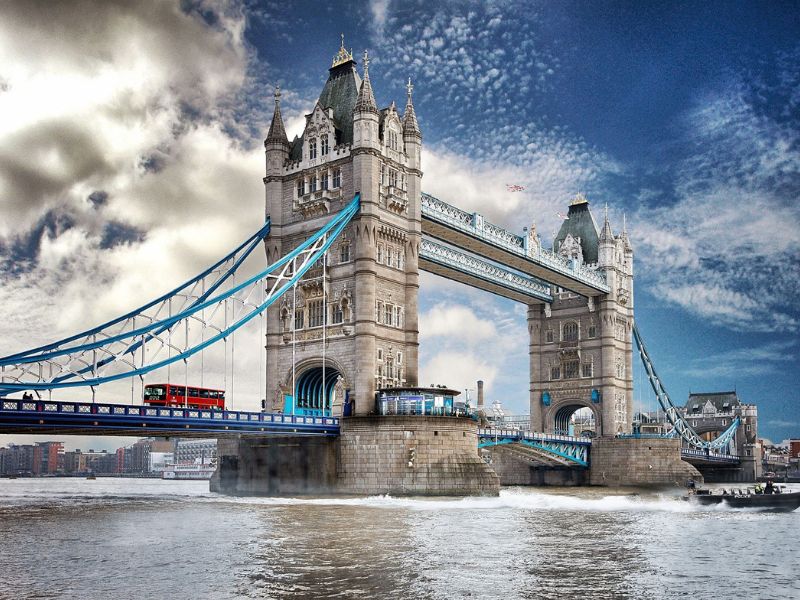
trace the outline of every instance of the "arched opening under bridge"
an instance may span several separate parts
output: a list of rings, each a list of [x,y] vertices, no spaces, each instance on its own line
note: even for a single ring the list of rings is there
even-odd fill
[[[341,382],[343,378],[339,370],[335,367],[328,365],[324,368],[321,364],[307,369],[297,376],[295,386],[295,400],[294,407],[288,406],[285,412],[302,415],[331,416],[334,408],[337,384]]]
[[[591,408],[582,404],[567,404],[557,409],[553,417],[553,432],[560,435],[565,435],[589,437],[594,437],[597,433],[597,426],[595,413]]]

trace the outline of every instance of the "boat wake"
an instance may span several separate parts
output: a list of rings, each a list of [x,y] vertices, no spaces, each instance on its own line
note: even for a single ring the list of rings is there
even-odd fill
[[[356,506],[379,509],[394,509],[399,508],[418,511],[462,510],[466,511],[499,510],[509,509],[518,510],[584,512],[694,512],[711,508],[692,505],[677,496],[650,494],[643,496],[634,494],[630,495],[585,496],[535,492],[524,490],[501,490],[499,497],[478,497],[456,498],[448,497],[426,498],[395,497],[386,495],[357,498],[234,498],[218,496],[216,500],[255,505],[278,506],[294,505],[303,506]]]

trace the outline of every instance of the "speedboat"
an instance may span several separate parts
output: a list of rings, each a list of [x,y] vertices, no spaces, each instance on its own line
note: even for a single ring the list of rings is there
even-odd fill
[[[785,492],[776,486],[773,493],[756,492],[752,489],[729,489],[715,490],[701,489],[691,490],[685,500],[702,505],[721,505],[733,508],[750,508],[762,511],[777,512],[790,512],[800,507],[800,492]]]

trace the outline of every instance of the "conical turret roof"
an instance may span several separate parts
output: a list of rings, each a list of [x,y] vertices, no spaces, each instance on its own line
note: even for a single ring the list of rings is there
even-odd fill
[[[364,53],[364,77],[358,95],[354,109],[354,112],[370,112],[378,115],[378,111],[370,81],[368,69],[369,67],[369,60],[367,50]]]
[[[280,107],[280,88],[276,86],[275,97],[275,108],[272,120],[265,143],[272,142],[278,142],[288,145],[288,140],[281,114]]]
[[[413,133],[419,135],[420,132],[413,104],[412,97],[413,86],[409,77],[407,88],[407,103],[405,109],[403,120],[404,133]]]

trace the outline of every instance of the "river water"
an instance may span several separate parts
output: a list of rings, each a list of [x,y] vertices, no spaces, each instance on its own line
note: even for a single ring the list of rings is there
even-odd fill
[[[797,546],[800,512],[775,514],[692,507],[676,495],[593,488],[505,488],[499,498],[415,499],[380,497],[344,499],[290,499],[232,498],[208,493],[208,483],[133,479],[0,479],[0,599],[46,599],[347,598],[543,598],[800,598],[800,553]]]

